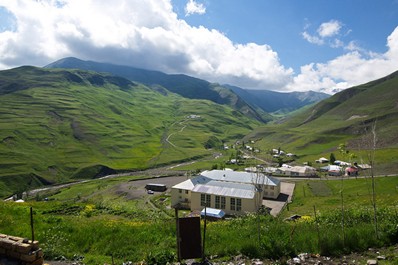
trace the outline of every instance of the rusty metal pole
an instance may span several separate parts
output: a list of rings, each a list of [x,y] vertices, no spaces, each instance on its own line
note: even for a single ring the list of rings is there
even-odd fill
[[[204,216],[204,227],[203,236],[202,253],[202,264],[204,264],[206,259],[205,258],[205,249],[206,233],[206,228],[207,212],[207,201],[206,204],[204,211],[205,209]]]

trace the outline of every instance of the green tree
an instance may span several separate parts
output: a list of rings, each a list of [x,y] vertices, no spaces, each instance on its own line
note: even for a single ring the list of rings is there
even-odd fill
[[[336,158],[333,152],[332,154],[331,152],[330,156],[330,160],[329,158],[330,164],[334,164],[335,160],[336,162]]]

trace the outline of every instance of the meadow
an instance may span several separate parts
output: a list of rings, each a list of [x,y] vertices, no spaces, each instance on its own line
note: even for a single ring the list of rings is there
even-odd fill
[[[141,199],[127,199],[125,194],[118,193],[114,188],[118,185],[146,176],[136,176],[92,181],[56,191],[35,196],[25,203],[0,202],[0,232],[29,238],[31,234],[29,211],[32,206],[34,210],[35,236],[41,243],[47,259],[84,259],[85,264],[96,264],[111,263],[112,256],[117,263],[124,261],[144,261],[150,264],[164,264],[176,260],[176,233],[174,211],[169,206],[169,194],[144,195]],[[206,237],[206,256],[217,255],[220,260],[228,260],[232,257],[241,254],[253,258],[285,259],[296,254],[304,252],[335,256],[340,256],[348,253],[364,251],[371,247],[389,246],[398,243],[398,193],[397,189],[398,177],[385,177],[376,179],[378,229],[376,234],[374,222],[373,210],[369,201],[369,179],[354,179],[344,180],[344,214],[345,226],[343,231],[341,223],[342,213],[340,208],[341,198],[341,180],[306,180],[297,183],[293,201],[277,218],[264,214],[259,215],[253,214],[216,222],[208,222]],[[284,220],[292,214],[298,214],[306,217],[294,222]],[[46,196],[48,201],[35,201]],[[392,259],[388,264],[396,264]],[[180,211],[180,216],[186,214]],[[258,231],[258,221],[261,227]]]
[[[0,169],[0,197],[4,197],[40,186],[57,183],[63,183],[78,179],[88,179],[117,172],[133,171],[191,160],[212,155],[212,149],[226,142],[242,137],[261,123],[228,107],[205,100],[188,99],[169,92],[160,93],[148,87],[118,77],[90,72],[74,70],[54,70],[30,67],[23,67],[0,72],[0,77],[4,82],[0,84]],[[186,117],[193,114],[198,117],[193,120]]]

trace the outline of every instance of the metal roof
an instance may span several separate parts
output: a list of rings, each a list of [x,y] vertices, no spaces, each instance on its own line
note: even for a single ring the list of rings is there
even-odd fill
[[[223,218],[225,216],[225,212],[223,210],[219,209],[212,208],[208,207],[207,207],[201,211],[201,216],[205,216],[204,215],[211,217],[219,218]],[[205,213],[206,211],[206,215]]]
[[[211,181],[206,184],[200,184],[196,185],[192,191],[193,192],[203,193],[216,195],[230,197],[242,198],[246,198],[253,199],[255,194],[253,185],[245,184],[232,183],[228,183],[216,181]]]
[[[228,182],[244,183],[251,184],[251,185],[256,183],[261,184],[273,186],[277,186],[281,182],[277,179],[260,173],[244,172],[225,170],[212,170],[210,171],[205,171],[201,173],[201,176],[204,176],[210,179]]]
[[[191,179],[189,179],[173,186],[172,188],[188,190],[192,190],[195,186],[195,185],[209,182],[210,180],[212,180],[204,176],[198,176]]]
[[[262,174],[254,173],[240,172],[228,170],[214,170],[210,171],[204,171],[198,176],[180,183],[171,188],[178,189],[190,190],[193,192],[197,192],[217,195],[222,196],[227,196],[241,198],[254,198],[255,192],[255,186],[256,182],[267,186],[277,186],[281,183],[278,179]]]

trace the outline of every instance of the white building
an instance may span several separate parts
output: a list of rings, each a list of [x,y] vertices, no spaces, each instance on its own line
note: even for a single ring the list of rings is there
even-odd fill
[[[270,177],[260,173],[239,172],[227,170],[214,170],[203,172],[198,176],[180,183],[171,188],[171,203],[172,207],[185,208],[193,211],[197,210],[201,211],[206,206],[222,210],[227,214],[243,214],[249,212],[255,212],[261,207],[263,198],[270,198],[275,199],[279,196],[280,190],[280,182],[277,178]]]
[[[276,170],[275,174],[284,176],[295,177],[313,177],[317,176],[317,173],[315,168],[308,166],[282,166]]]

